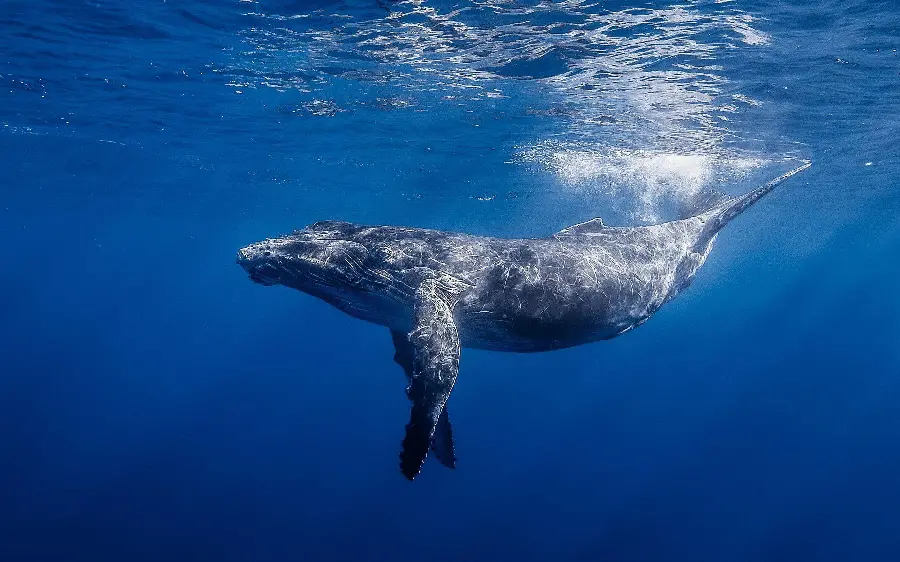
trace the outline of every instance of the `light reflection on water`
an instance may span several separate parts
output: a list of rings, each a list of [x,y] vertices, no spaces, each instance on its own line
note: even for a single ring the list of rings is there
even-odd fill
[[[733,117],[756,107],[757,102],[739,91],[728,75],[725,56],[733,50],[765,48],[770,38],[755,27],[754,17],[724,2],[693,2],[649,8],[605,9],[608,4],[576,0],[528,3],[498,0],[447,3],[413,0],[394,3],[364,4],[359,8],[319,6],[295,13],[270,13],[257,4],[246,14],[257,22],[242,34],[248,48],[233,59],[234,88],[273,88],[280,91],[299,91],[314,98],[303,107],[313,115],[338,116],[341,112],[340,102],[327,98],[336,81],[362,106],[379,102],[370,98],[402,100],[389,108],[440,111],[449,103],[465,102],[476,107],[480,101],[517,96],[524,112],[553,121],[510,156],[513,161],[551,174],[558,187],[607,195],[633,195],[637,200],[632,219],[648,222],[664,219],[663,203],[685,199],[713,183],[737,179],[784,156],[765,154],[754,148],[754,135],[740,129]]]

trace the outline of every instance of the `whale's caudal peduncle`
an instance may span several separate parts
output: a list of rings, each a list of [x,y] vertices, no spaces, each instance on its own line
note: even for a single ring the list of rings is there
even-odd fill
[[[688,286],[707,256],[719,230],[780,183],[811,165],[807,163],[742,196],[730,198],[702,213],[680,220],[644,227],[608,227],[598,218],[566,228],[544,239],[501,239],[415,228],[358,225],[337,221],[317,222],[290,235],[265,240],[239,250],[237,260],[255,282],[265,285],[284,285],[318,297],[350,315],[391,329],[396,361],[408,377],[407,395],[413,403],[400,457],[402,474],[412,480],[419,472],[430,448],[442,464],[454,468],[456,460],[452,431],[446,405],[457,377],[461,346],[501,351],[530,352],[553,350],[612,338],[643,323],[661,306]]]

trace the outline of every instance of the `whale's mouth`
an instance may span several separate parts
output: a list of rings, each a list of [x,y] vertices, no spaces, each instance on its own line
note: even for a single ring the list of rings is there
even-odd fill
[[[249,276],[250,280],[258,284],[265,286],[271,286],[277,284],[277,281],[262,274],[257,271],[250,271]]]
[[[265,264],[259,260],[261,253],[252,246],[248,246],[239,250],[236,257],[236,261],[247,273],[250,279],[254,282],[264,286],[271,286],[277,284],[277,279],[264,274],[262,270],[266,269]],[[268,252],[263,253],[268,255]]]

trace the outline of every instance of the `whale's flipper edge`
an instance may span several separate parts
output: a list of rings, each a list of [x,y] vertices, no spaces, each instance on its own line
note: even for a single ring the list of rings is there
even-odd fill
[[[460,347],[459,336],[450,305],[445,299],[434,280],[426,279],[416,292],[414,307],[414,326],[407,339],[412,347],[413,368],[407,394],[412,403],[410,418],[402,444],[400,463],[402,473],[411,481],[419,473],[434,439],[438,424],[458,375]]]
[[[431,445],[431,449],[441,464],[452,469],[456,467],[455,445],[453,439],[452,428],[449,418],[448,407],[445,405],[437,424]],[[390,330],[395,350],[394,361],[404,369],[408,382],[412,380],[413,372],[414,351],[406,333]]]
[[[455,448],[451,424],[449,420],[449,414],[446,404],[437,423],[431,446],[431,449],[440,463],[446,467],[455,470],[456,464]]]

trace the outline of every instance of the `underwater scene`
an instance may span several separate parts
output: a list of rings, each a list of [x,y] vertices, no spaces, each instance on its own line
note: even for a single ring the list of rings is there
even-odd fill
[[[3,0],[0,20],[0,562],[276,561],[900,562],[900,7],[895,0],[224,0]]]

